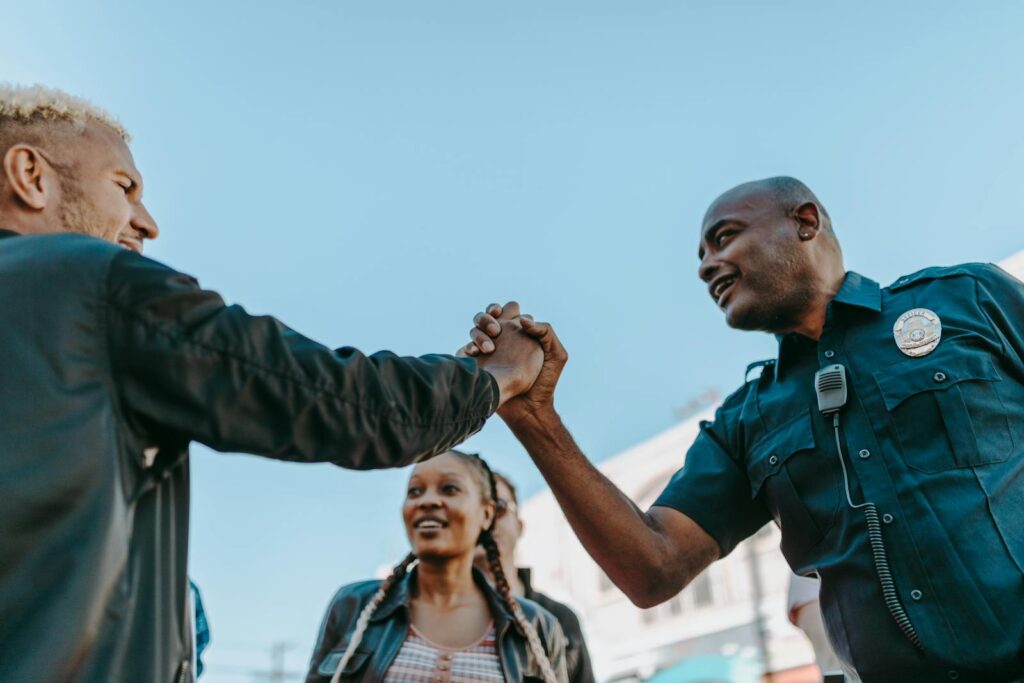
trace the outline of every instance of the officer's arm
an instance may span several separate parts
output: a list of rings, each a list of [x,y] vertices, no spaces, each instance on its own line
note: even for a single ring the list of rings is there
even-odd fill
[[[400,467],[451,447],[479,429],[499,404],[499,387],[492,377],[472,360],[440,356],[404,358],[385,352],[367,356],[352,348],[332,350],[298,334],[270,316],[251,316],[239,306],[226,306],[218,294],[199,288],[193,279],[127,250],[113,259],[108,276],[106,323],[120,411],[139,432],[149,437],[197,440],[217,450],[255,453],[284,460],[329,461],[350,468]]]
[[[673,597],[719,556],[719,544],[687,515],[669,507],[657,506],[645,513],[585,458],[556,413],[552,410],[531,414],[508,425],[524,445],[548,483],[572,527],[586,549],[614,583],[640,608],[651,607]]]

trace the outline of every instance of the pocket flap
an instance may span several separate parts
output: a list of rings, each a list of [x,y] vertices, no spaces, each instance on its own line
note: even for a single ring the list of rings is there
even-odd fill
[[[793,454],[806,450],[812,450],[816,447],[809,411],[804,411],[800,415],[765,435],[752,446],[749,453],[748,468],[752,498],[757,496],[767,478],[777,473],[783,465]]]
[[[910,396],[927,391],[942,391],[962,381],[998,381],[1002,379],[989,356],[975,353],[962,353],[955,355],[939,355],[907,360],[887,367],[872,374],[881,392],[887,409],[891,411]]]
[[[318,673],[322,676],[332,677],[335,672],[347,648],[347,644],[327,654],[321,663],[318,668]],[[343,676],[350,676],[356,673],[365,663],[370,653],[362,652],[357,649],[353,654],[342,673]]]

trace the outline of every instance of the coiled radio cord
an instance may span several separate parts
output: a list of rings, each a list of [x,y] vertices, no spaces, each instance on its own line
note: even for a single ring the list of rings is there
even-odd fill
[[[839,412],[833,413],[833,424],[838,453],[843,475],[846,498],[851,509],[863,509],[867,527],[868,537],[872,552],[877,575],[879,579],[885,604],[900,629],[918,650],[923,650],[922,644],[899,598],[888,562],[881,524],[876,506],[871,502],[854,504],[851,497],[849,479],[841,444]]]

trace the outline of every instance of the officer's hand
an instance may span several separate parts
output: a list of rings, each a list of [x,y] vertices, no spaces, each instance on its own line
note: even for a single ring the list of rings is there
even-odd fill
[[[505,422],[511,424],[529,415],[538,415],[546,411],[554,411],[554,392],[561,374],[568,359],[568,354],[550,324],[536,322],[527,315],[519,318],[523,331],[538,341],[543,351],[543,363],[538,376],[528,391],[510,401],[499,409],[499,414]]]
[[[474,327],[470,333],[472,341],[460,351],[466,355],[482,358],[491,353],[496,343],[500,344],[500,336],[506,320],[518,320],[523,331],[539,341],[544,351],[544,362],[538,377],[529,391],[505,404],[499,411],[502,418],[509,422],[515,421],[528,414],[546,410],[553,410],[554,392],[563,369],[568,359],[568,355],[550,324],[534,322],[530,315],[521,315],[519,305],[514,301],[502,306],[492,303],[485,311],[476,315],[474,319]]]
[[[494,348],[492,352],[477,358],[479,366],[494,376],[500,390],[499,408],[505,405],[516,397],[530,390],[541,371],[544,360],[544,352],[533,335],[525,332],[520,320],[503,320],[499,323],[501,339],[493,344]],[[464,349],[460,349],[460,355],[464,355]]]

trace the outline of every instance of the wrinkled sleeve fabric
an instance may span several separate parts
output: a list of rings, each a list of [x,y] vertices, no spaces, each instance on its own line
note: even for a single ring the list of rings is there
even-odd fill
[[[686,455],[683,467],[675,474],[653,505],[672,508],[688,516],[716,540],[720,549],[720,557],[725,557],[743,540],[753,534],[771,519],[771,515],[763,505],[752,497],[748,476],[740,458],[742,446],[738,437],[738,427],[731,401],[727,400],[726,404],[717,411],[714,422],[702,421],[698,436]]]
[[[1004,360],[1011,360],[1019,371],[1024,371],[1024,283],[994,264],[987,264],[979,267],[976,275],[978,304],[986,316],[997,340],[1003,347]]]
[[[227,306],[218,294],[200,288],[194,279],[130,251],[112,260],[107,279],[110,352],[122,412],[144,430],[196,440],[220,451],[245,452],[283,460],[332,462],[348,468],[365,469],[403,466],[447,450],[480,429],[498,405],[498,389],[494,379],[471,360],[447,356],[401,357],[386,351],[367,356],[352,347],[332,350],[293,331],[271,316],[252,316],[239,306]]]

